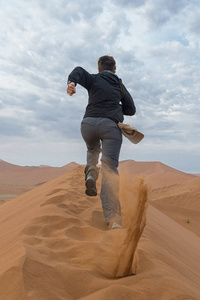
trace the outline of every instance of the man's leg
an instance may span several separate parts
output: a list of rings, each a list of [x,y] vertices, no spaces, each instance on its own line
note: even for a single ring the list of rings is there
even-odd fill
[[[96,196],[97,194],[96,183],[97,177],[98,179],[99,169],[95,166],[98,164],[99,154],[101,151],[100,144],[100,140],[98,136],[98,129],[96,124],[97,122],[97,118],[84,118],[81,124],[81,130],[82,136],[86,144],[87,148],[87,164],[85,170],[85,181],[86,189],[85,193],[89,196]]]
[[[100,195],[102,203],[103,210],[106,220],[107,224],[112,227],[113,222],[121,225],[121,208],[119,198],[119,174],[117,169],[119,160],[119,156],[122,142],[122,135],[120,130],[117,125],[114,121],[107,119],[106,121],[104,118],[104,122],[101,127],[102,145],[102,159],[101,157],[102,165],[102,180],[101,193]]]

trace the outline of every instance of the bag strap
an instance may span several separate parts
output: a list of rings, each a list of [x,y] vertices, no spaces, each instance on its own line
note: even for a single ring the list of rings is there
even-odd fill
[[[123,84],[122,85],[122,81],[119,77],[119,83],[121,91],[122,98],[124,98],[125,94],[125,90]]]

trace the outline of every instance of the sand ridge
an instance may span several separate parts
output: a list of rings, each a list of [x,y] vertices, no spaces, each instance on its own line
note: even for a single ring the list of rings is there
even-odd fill
[[[129,237],[135,229],[133,225],[131,230],[126,227],[121,230],[110,231],[107,227],[102,212],[99,197],[91,198],[83,194],[84,188],[84,184],[83,167],[79,166],[76,170],[66,174],[4,204],[1,210],[1,227],[2,233],[7,232],[7,235],[2,235],[3,243],[1,249],[1,258],[5,258],[1,262],[1,283],[6,284],[7,277],[6,274],[11,273],[13,277],[14,287],[11,283],[7,290],[5,289],[2,297],[6,298],[8,294],[14,292],[13,297],[20,297],[15,293],[20,293],[24,292],[24,298],[30,293],[36,293],[35,299],[39,299],[38,291],[35,291],[35,285],[40,287],[41,274],[52,273],[52,281],[57,273],[55,266],[58,266],[59,271],[64,267],[64,273],[69,274],[69,269],[73,270],[78,268],[81,274],[85,269],[89,273],[97,271],[98,276],[103,275],[107,278],[111,278],[125,275],[132,273],[131,268],[133,252],[136,249],[137,243],[145,225],[145,219],[142,219],[143,208],[147,200],[147,191],[142,196],[142,190],[146,191],[143,182],[138,183],[139,205],[142,209],[135,224],[135,228],[139,228],[134,241]],[[46,293],[47,286],[49,285],[49,281],[44,278],[44,285],[39,292],[43,294],[42,299],[56,299],[54,295]],[[16,290],[16,281],[20,281],[19,276],[15,277],[15,273],[21,276],[21,289]],[[10,246],[10,252],[6,251],[9,244]],[[13,272],[13,267],[18,272]]]
[[[200,239],[196,234],[188,230],[148,203],[149,189],[145,182],[144,177],[137,176],[127,177],[126,172],[121,171],[121,179],[120,194],[123,217],[123,229],[110,231],[106,226],[99,197],[89,197],[84,194],[84,186],[83,165],[78,167],[24,194],[1,205],[0,210],[0,239],[1,243],[0,252],[0,299],[4,300],[25,299],[37,300],[78,299],[148,299],[152,300],[159,299],[199,299],[200,291],[199,285],[200,275],[200,265],[196,262],[200,261]],[[97,186],[100,191],[100,177]]]
[[[72,162],[62,167],[38,166],[39,167],[20,166],[16,165],[0,160],[0,198],[2,203],[5,202],[1,200],[5,200],[10,199],[22,194],[36,187],[37,186],[57,177],[62,174],[74,168],[79,164]]]

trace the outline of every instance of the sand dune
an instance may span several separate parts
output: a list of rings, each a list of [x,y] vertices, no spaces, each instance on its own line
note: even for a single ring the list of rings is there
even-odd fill
[[[139,162],[128,160],[127,161],[121,162],[119,168],[119,169],[122,173],[127,172],[131,177],[137,175],[143,175],[145,179],[146,182],[150,185],[153,190],[162,187],[170,186],[175,184],[179,184],[196,177],[195,175],[182,172],[166,165],[160,162]]]
[[[171,205],[193,210],[200,210],[200,178],[197,174],[193,174],[185,173],[170,167],[162,163],[158,162],[137,162],[128,160],[120,163],[119,169],[121,174],[126,174],[130,177],[136,176],[142,176],[145,178],[145,182],[148,184],[151,189],[150,200],[155,201],[158,203],[169,204]]]
[[[123,217],[123,230],[108,230],[102,212],[99,195],[95,197],[89,197],[84,194],[84,185],[83,166],[79,166],[30,191],[7,202],[0,206],[0,300],[24,300],[93,299],[134,299],[141,300],[200,299],[200,263],[200,239],[194,231],[189,230],[150,204],[147,208],[147,202],[149,191],[143,178],[138,177],[139,173],[127,178],[126,170],[121,170],[121,178],[120,195]],[[187,180],[195,180],[195,177],[181,174]],[[97,186],[99,191],[100,185],[100,179]]]
[[[196,210],[200,211],[200,177],[198,177],[191,180],[184,182],[181,184],[174,184],[173,186],[160,188],[156,190],[152,191],[151,198],[158,203],[169,204],[175,206],[177,206],[188,209]]]
[[[163,203],[161,200],[161,202],[153,201],[155,202],[151,202],[151,205],[155,207],[168,216],[183,226],[187,229],[193,232],[198,236],[200,237],[200,211],[191,209],[184,208],[177,206],[172,205]]]
[[[24,193],[34,188],[38,185],[42,184],[78,166],[75,162],[71,163],[59,168],[46,166],[32,167],[24,167],[11,164],[0,159],[0,199],[5,200],[15,197]],[[131,160],[120,162],[119,170],[122,174],[127,173],[130,177],[141,175],[145,178],[145,182],[151,186],[152,190],[157,192],[158,188],[168,187],[177,184],[181,184],[186,181],[197,177],[197,175],[188,174],[172,168],[166,165],[159,162],[138,162]]]
[[[34,188],[38,185],[42,184],[54,178],[55,178],[69,170],[75,168],[78,164],[73,162],[66,165],[62,167],[51,167],[47,166],[31,167],[26,167],[16,165],[0,160],[0,199],[6,200],[15,197],[24,193]]]

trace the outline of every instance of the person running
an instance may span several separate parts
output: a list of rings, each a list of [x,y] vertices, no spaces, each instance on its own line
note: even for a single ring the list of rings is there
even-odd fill
[[[119,157],[122,141],[122,133],[118,126],[118,122],[123,122],[125,114],[131,116],[135,114],[136,110],[134,102],[130,94],[127,90],[122,81],[116,74],[116,63],[113,57],[105,55],[98,59],[98,74],[91,74],[83,68],[78,66],[69,74],[68,79],[67,93],[71,96],[76,93],[76,85],[79,84],[88,91],[88,102],[83,119],[81,123],[81,133],[87,147],[87,163],[85,169],[85,183],[86,189],[85,193],[89,196],[97,196],[96,180],[99,174],[99,168],[97,167],[100,152],[102,152],[101,160],[102,168],[102,178],[100,195],[103,211],[107,224],[111,229],[122,228],[121,209],[119,198],[119,175],[118,171]]]

